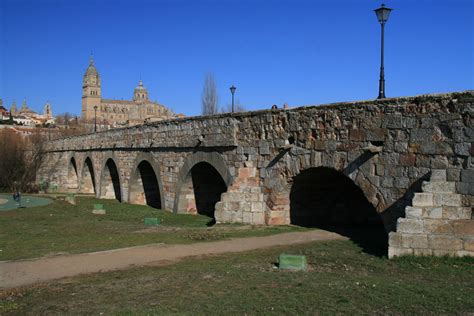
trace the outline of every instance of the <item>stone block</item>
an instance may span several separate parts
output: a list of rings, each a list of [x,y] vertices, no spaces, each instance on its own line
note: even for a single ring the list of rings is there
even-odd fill
[[[452,250],[433,249],[432,251],[434,256],[443,257],[447,256],[450,257],[457,257],[458,255],[458,251]]]
[[[469,251],[461,250],[456,253],[456,256],[461,257],[474,257],[474,251]]]
[[[456,189],[455,186],[455,182],[434,181],[423,181],[422,186],[422,190],[423,192],[434,193],[455,193]]]
[[[416,155],[411,153],[407,154],[400,154],[400,165],[405,166],[414,166],[415,164],[416,159]]]
[[[422,208],[418,208],[410,206],[407,206],[405,209],[405,214],[406,218],[421,218],[423,213],[423,209]]]
[[[460,194],[469,195],[474,195],[474,185],[473,183],[465,182],[457,182],[456,185],[456,192]]]
[[[388,256],[389,254],[389,259],[396,257],[411,255],[413,255],[413,249],[401,248],[389,247]]]
[[[428,246],[428,239],[427,235],[423,234],[402,234],[402,247],[405,248],[427,248]]]
[[[242,219],[243,223],[250,224],[252,223],[252,213],[250,212],[243,212],[242,215]]]
[[[416,160],[415,164],[417,167],[421,167],[426,168],[430,167],[430,157],[426,155],[422,155],[418,154]]]
[[[468,238],[464,238],[463,244],[463,248],[465,251],[474,252],[474,237],[470,237]]]
[[[417,219],[413,219],[399,218],[397,222],[397,232],[402,233],[406,233],[417,234],[424,233],[424,225],[422,220]]]
[[[394,232],[390,232],[389,235],[389,239],[388,243],[390,247],[401,248],[402,246],[402,234],[400,233]]]
[[[446,172],[446,179],[447,181],[451,181],[455,182],[460,180],[461,178],[461,170],[459,169],[447,169]]]
[[[462,170],[461,171],[461,181],[463,182],[467,182],[474,183],[474,169],[464,169]]]
[[[442,214],[443,208],[441,207],[426,207],[425,210],[424,217],[427,218],[436,219],[440,219],[442,218]]]
[[[264,225],[265,223],[265,216],[264,212],[259,212],[261,213],[252,213],[252,224],[255,225]]]
[[[449,220],[437,219],[425,219],[424,222],[424,228],[427,233],[432,234],[445,234],[452,235],[453,233],[453,228]]]
[[[433,194],[431,193],[420,193],[416,192],[414,196],[412,201],[412,205],[415,207],[420,207],[433,206]]]
[[[473,237],[474,235],[474,220],[452,220],[451,223],[453,230],[454,235],[458,236],[467,237]]]
[[[447,174],[445,169],[432,169],[431,172],[430,181],[434,182],[437,181],[446,182],[446,174]]]
[[[429,235],[428,238],[429,243],[429,247],[435,251],[436,250],[442,250],[453,251],[462,250],[463,248],[463,242],[461,238],[453,237],[454,236],[440,235]]]
[[[454,151],[457,155],[462,156],[470,156],[471,143],[456,143],[454,147]]]
[[[432,249],[426,248],[422,248],[418,249],[417,248],[413,249],[413,254],[416,256],[432,256],[433,252]]]
[[[265,203],[261,202],[252,202],[251,205],[251,212],[263,212],[263,204]]]
[[[462,198],[460,194],[450,193],[437,193],[433,195],[433,201],[434,205],[438,206],[462,206]]]
[[[394,178],[392,177],[384,177],[382,178],[382,182],[381,184],[383,188],[393,188],[394,186]]]
[[[462,207],[445,206],[443,209],[442,218],[445,219],[471,219],[472,213],[472,209],[469,207]]]

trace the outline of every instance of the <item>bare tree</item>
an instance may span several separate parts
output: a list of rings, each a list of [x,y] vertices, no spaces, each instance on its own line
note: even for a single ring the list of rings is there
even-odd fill
[[[3,148],[0,152],[0,187],[7,189],[12,192],[20,191],[24,192],[35,191],[35,181],[37,172],[42,162],[45,137],[38,130],[26,137],[18,134],[12,130],[7,129],[0,132],[0,148]]]
[[[205,115],[214,114],[218,113],[218,98],[216,85],[213,74],[208,73],[205,78],[204,86],[201,99],[202,101],[202,114]]]

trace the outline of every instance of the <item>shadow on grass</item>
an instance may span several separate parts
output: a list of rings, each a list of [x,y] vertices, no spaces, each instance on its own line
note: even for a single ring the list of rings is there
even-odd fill
[[[380,257],[388,257],[388,235],[383,226],[379,225],[355,226],[329,225],[321,225],[314,228],[317,228],[330,231],[346,237],[360,247],[362,251],[368,254]]]

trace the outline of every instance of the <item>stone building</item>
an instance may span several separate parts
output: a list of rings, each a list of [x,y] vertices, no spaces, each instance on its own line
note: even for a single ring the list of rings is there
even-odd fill
[[[21,107],[18,111],[16,103],[14,100],[10,108],[10,112],[12,115],[13,119],[16,123],[29,126],[33,126],[43,124],[47,124],[47,123],[51,124],[55,122],[55,118],[53,117],[51,104],[48,102],[46,102],[43,108],[43,113],[41,114],[36,112],[29,107],[28,106],[26,100],[23,100]]]
[[[141,79],[138,85],[134,90],[132,101],[124,100],[103,99],[101,93],[101,81],[100,76],[94,64],[92,56],[88,67],[84,75],[83,82],[82,105],[82,119],[86,122],[93,122],[96,117],[97,121],[100,125],[118,126],[135,125],[143,123],[147,121],[158,121],[175,117],[174,113],[163,105],[149,100],[148,92]]]

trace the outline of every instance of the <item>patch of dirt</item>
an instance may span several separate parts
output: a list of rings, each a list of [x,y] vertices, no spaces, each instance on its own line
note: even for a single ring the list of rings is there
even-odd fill
[[[1,198],[0,199],[0,205],[6,204],[8,201],[7,199]]]
[[[226,253],[235,253],[276,246],[297,244],[318,241],[340,239],[347,239],[338,234],[322,230],[310,230],[312,231],[284,233],[261,237],[236,238],[234,239],[182,245],[175,245],[157,244],[125,248],[91,253],[75,254],[26,260],[0,262],[0,288],[7,289],[83,274],[115,270],[126,269],[134,266],[171,264],[184,258],[190,257],[211,256]],[[212,233],[217,233],[211,230]]]

